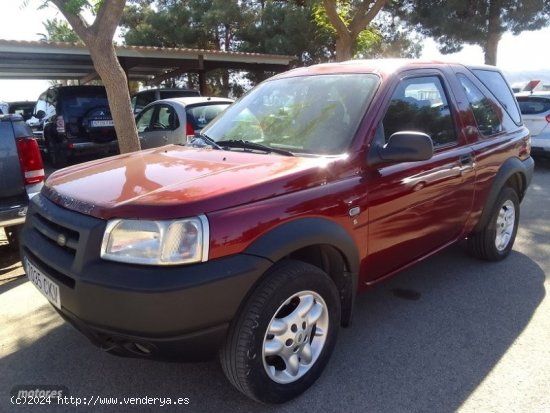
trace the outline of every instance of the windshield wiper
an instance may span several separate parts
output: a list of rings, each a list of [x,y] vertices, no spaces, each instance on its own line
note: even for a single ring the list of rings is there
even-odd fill
[[[292,152],[286,150],[275,148],[262,144],[240,139],[242,140],[226,140],[218,141],[217,144],[224,148],[237,148],[257,150],[264,151],[268,153],[275,153],[287,156],[295,156]]]
[[[194,147],[201,147],[210,146],[216,149],[221,150],[225,150],[218,143],[207,135],[201,132],[190,142],[190,145]]]

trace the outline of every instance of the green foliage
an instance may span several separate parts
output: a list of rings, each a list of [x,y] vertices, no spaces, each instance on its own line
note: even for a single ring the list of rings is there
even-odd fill
[[[517,34],[525,30],[536,30],[548,25],[550,21],[550,3],[546,0],[406,0],[393,0],[397,13],[413,25],[425,35],[434,37],[439,44],[442,53],[451,53],[461,50],[464,43],[475,44],[484,47],[489,35],[493,34],[498,36],[507,31]],[[489,23],[493,17],[493,26]]]
[[[295,56],[294,65],[301,66],[333,60],[335,55],[336,32],[328,20],[321,0],[292,1],[270,0],[128,0],[121,24],[126,44],[163,47],[196,48],[271,54],[283,54]],[[354,54],[358,57],[398,56],[415,56],[420,49],[419,42],[415,39],[411,40],[410,33],[389,16],[386,20],[382,19],[360,34],[354,48]],[[225,82],[230,82],[233,95],[237,96],[242,93],[242,77],[234,72],[220,72],[208,74],[207,82],[211,93],[227,94],[229,87]],[[339,11],[346,22],[350,20],[359,0],[343,0]],[[268,76],[263,73],[251,73],[245,76],[254,84]],[[183,80],[190,86],[197,83],[191,75]]]
[[[38,34],[42,37],[41,41],[62,42],[66,42],[75,43],[81,41],[79,37],[65,20],[58,19],[54,18],[55,19],[49,19],[44,22],[43,25],[47,33],[42,33]]]

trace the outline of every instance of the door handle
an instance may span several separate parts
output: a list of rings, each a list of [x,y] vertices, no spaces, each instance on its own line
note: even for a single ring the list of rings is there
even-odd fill
[[[475,167],[475,162],[473,156],[470,154],[466,154],[468,155],[463,155],[459,157],[459,161],[458,161],[460,172],[462,173],[467,170],[472,169]]]

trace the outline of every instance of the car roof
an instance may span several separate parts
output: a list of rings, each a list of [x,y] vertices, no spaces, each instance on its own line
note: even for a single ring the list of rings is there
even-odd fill
[[[352,60],[336,63],[324,63],[295,69],[282,73],[271,78],[272,79],[288,77],[325,74],[348,73],[376,73],[385,76],[400,70],[426,67],[430,68],[446,66],[461,66],[470,69],[479,69],[484,70],[499,71],[496,67],[487,65],[472,66],[454,62],[448,62],[433,60],[411,59],[390,58],[386,59],[376,59]]]
[[[146,89],[136,92],[134,95],[136,94],[154,91],[166,91],[177,92],[181,91],[186,92],[194,92],[199,93],[199,91],[194,89],[188,88],[149,88],[151,89]]]
[[[234,102],[234,100],[228,98],[212,97],[204,97],[195,96],[191,97],[181,97],[164,99],[158,100],[149,104],[148,106],[154,103],[163,102],[167,102],[179,104],[184,106],[193,105],[204,103],[228,103],[230,104]]]

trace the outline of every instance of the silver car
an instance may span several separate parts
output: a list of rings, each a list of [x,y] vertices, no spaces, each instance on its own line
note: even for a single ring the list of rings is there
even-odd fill
[[[188,136],[194,135],[231,104],[233,100],[225,98],[209,97],[185,97],[159,100],[149,104],[136,116],[136,123],[142,149],[147,149],[172,144],[186,144]]]
[[[517,99],[525,126],[529,129],[532,139],[532,147],[531,151],[532,155],[550,156],[550,92],[534,92],[531,94],[516,94]]]

